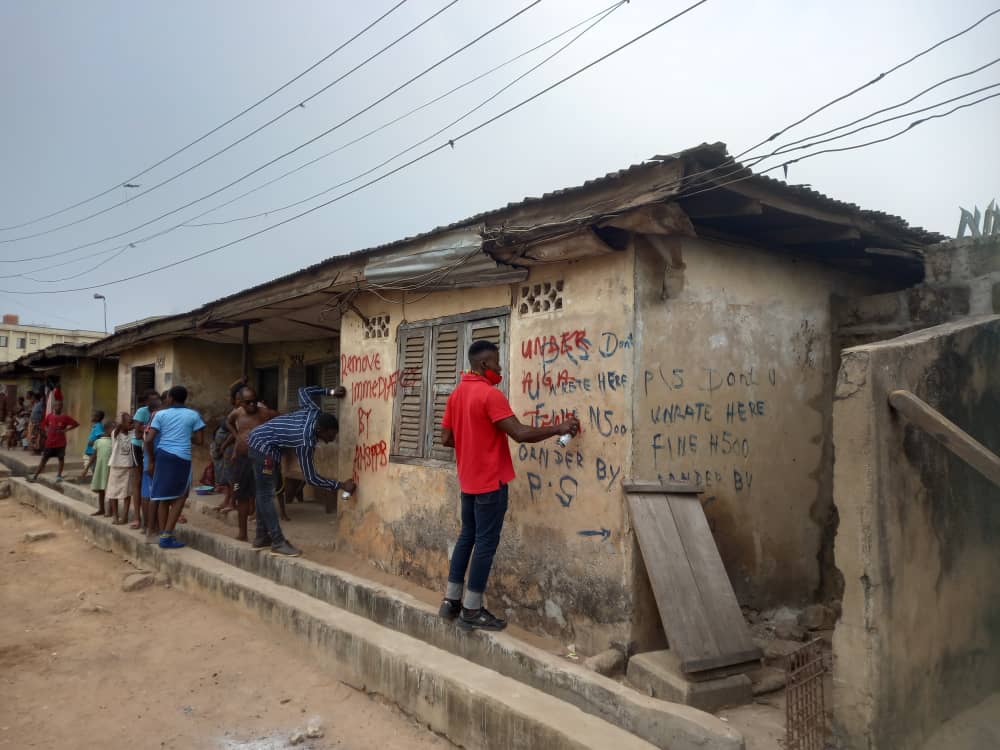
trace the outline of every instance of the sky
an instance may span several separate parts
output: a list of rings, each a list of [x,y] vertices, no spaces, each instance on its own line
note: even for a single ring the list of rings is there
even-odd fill
[[[105,294],[110,327],[149,316],[178,313],[337,255],[391,241],[705,142],[724,141],[734,155],[995,9],[990,1],[898,0],[711,0],[576,78],[432,156],[308,215],[189,262],[178,261],[256,232],[354,188],[512,106],[683,9],[694,0],[634,0],[616,9],[559,54],[460,123],[364,179],[348,182],[459,117],[573,38],[570,34],[318,163],[198,219],[198,215],[351,141],[609,7],[613,0],[542,0],[511,22],[361,115],[355,114],[534,0],[459,0],[401,42],[303,105],[298,104],[452,1],[408,0],[374,27],[283,91],[196,145],[121,187],[130,178],[224,122],[324,57],[398,2],[218,0],[147,3],[103,0],[69,3],[10,0],[0,4],[0,227],[22,224],[110,189],[106,196],[43,221],[0,232],[0,312],[18,313],[25,322],[103,330],[103,306],[93,293]],[[791,166],[787,180],[953,237],[961,206],[983,208],[1000,194],[1000,96],[870,148],[820,156]],[[789,131],[787,140],[813,135],[898,102],[945,78],[977,68],[997,57],[1000,13],[973,30]],[[936,89],[885,118],[1000,82],[999,64]],[[842,146],[889,135],[922,115],[914,115],[843,139]],[[292,112],[215,158],[161,187],[155,187],[288,110]],[[339,124],[332,132],[209,199],[203,197]],[[291,209],[275,210],[341,183],[345,186]],[[131,281],[108,283],[162,266],[167,268]],[[243,219],[205,227],[182,225]]]

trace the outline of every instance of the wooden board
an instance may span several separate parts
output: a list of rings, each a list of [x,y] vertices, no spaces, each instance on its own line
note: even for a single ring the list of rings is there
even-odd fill
[[[760,660],[761,653],[752,640],[697,495],[689,492],[681,494],[653,484],[633,485],[625,487],[631,516],[670,648],[676,653],[682,672],[691,673]]]

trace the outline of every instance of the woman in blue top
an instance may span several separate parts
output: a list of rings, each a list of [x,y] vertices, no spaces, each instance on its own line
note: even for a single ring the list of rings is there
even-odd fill
[[[185,406],[188,393],[184,386],[178,385],[170,389],[162,410],[156,412],[144,437],[145,450],[148,461],[147,474],[153,478],[150,493],[150,513],[156,510],[161,531],[159,541],[160,548],[178,548],[186,545],[174,538],[174,530],[182,511],[191,479],[191,445],[203,445],[205,424],[198,412]]]
[[[84,453],[84,469],[81,475],[81,481],[85,479],[91,467],[89,459],[95,453],[94,442],[104,435],[104,427],[103,423],[105,414],[102,410],[95,410],[91,416],[92,426],[88,438]]]

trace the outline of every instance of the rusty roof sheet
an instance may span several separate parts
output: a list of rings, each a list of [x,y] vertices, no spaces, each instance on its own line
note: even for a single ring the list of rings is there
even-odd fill
[[[309,266],[209,302],[190,312],[156,318],[151,320],[169,320],[196,315],[215,306],[299,277],[306,277],[350,259],[388,252],[405,245],[448,231],[482,223],[489,219],[498,219],[515,210],[559,197],[585,191],[592,187],[620,181],[673,160],[708,161],[713,167],[729,161],[736,170],[742,166],[730,158],[725,142],[703,144],[672,154],[654,156],[647,160],[587,181],[579,185],[553,190],[536,197],[529,196],[500,208],[490,210],[407,237],[379,245],[329,257]],[[882,212],[862,209],[854,204],[836,200],[805,186],[795,185],[764,175],[746,176],[747,181],[776,189],[786,197],[803,203],[805,207],[819,207],[857,215],[880,226],[887,234],[894,235],[904,242],[920,245],[933,244],[948,239],[943,235],[918,227],[912,227],[903,218]]]

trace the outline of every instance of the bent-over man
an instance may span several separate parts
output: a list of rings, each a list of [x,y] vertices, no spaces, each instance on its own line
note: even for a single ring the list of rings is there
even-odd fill
[[[322,412],[313,397],[328,393],[322,386],[301,387],[298,392],[300,409],[274,418],[251,431],[248,440],[249,455],[253,464],[256,502],[256,534],[252,545],[254,550],[262,550],[269,547],[272,555],[291,557],[301,556],[301,551],[284,539],[275,505],[275,490],[274,473],[281,460],[281,449],[294,449],[307,484],[334,491],[341,489],[353,494],[357,485],[351,480],[341,482],[321,477],[314,467],[313,459],[315,447],[320,440],[326,443],[336,440],[339,432],[339,423],[334,415]],[[335,395],[342,397],[345,391],[339,388]]]

